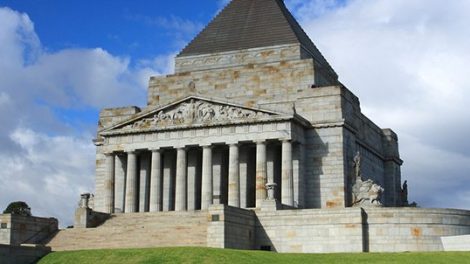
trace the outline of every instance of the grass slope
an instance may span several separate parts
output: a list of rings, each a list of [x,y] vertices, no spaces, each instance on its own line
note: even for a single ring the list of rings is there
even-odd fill
[[[203,263],[214,264],[229,263],[234,264],[267,263],[271,264],[282,263],[287,263],[291,264],[300,263],[346,263],[350,264],[379,263],[422,264],[443,263],[470,263],[470,252],[406,253],[376,254],[372,253],[368,254],[278,254],[269,252],[200,248],[159,248],[155,249],[132,249],[77,251],[71,252],[57,252],[49,254],[40,261],[39,264],[74,263],[98,263],[103,264],[114,263],[139,264],[162,263]]]

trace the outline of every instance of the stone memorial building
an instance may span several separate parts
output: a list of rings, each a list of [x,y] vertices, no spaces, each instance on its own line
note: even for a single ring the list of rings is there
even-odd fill
[[[339,81],[337,74],[288,10],[282,0],[232,0],[176,57],[174,75],[150,77],[147,106],[140,108],[135,106],[101,110],[96,141],[96,193],[91,201],[85,195],[77,214],[74,229],[60,231],[48,244],[56,250],[99,248],[170,246],[203,246],[228,248],[273,250],[279,252],[343,252],[444,250],[441,237],[470,234],[470,212],[461,210],[412,208],[408,206],[406,184],[402,187],[398,138],[392,130],[380,128],[362,113],[358,98]]]
[[[292,16],[281,1],[238,0],[231,3],[190,43],[176,57],[175,75],[151,78],[148,93],[148,105],[142,109],[135,107],[105,110],[101,112],[97,141],[97,163],[95,209],[106,213],[204,210],[214,203],[243,208],[259,208],[267,196],[265,184],[276,183],[274,198],[284,205],[294,208],[344,208],[352,205],[352,188],[355,178],[353,159],[359,150],[362,158],[361,174],[383,187],[385,191],[381,202],[386,206],[400,206],[401,189],[400,160],[396,135],[392,130],[380,128],[361,113],[359,99],[341,84],[336,73]]]

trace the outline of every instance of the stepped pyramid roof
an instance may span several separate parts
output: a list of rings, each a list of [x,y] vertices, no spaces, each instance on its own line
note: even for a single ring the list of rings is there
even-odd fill
[[[177,56],[182,57],[240,50],[254,48],[266,47],[289,44],[300,44],[316,61],[329,68],[331,67],[302,28],[286,7],[283,0],[232,0]]]

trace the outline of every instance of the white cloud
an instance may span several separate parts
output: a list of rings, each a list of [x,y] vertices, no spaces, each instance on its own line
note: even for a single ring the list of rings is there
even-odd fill
[[[158,57],[149,61],[131,65],[130,58],[114,56],[101,48],[89,49],[66,49],[51,53],[44,49],[34,29],[34,25],[28,16],[7,8],[0,8],[0,79],[0,145],[0,209],[5,208],[10,201],[23,200],[29,203],[36,215],[59,217],[63,226],[72,224],[73,211],[80,193],[94,191],[94,166],[95,148],[92,142],[94,128],[79,131],[59,118],[56,111],[92,108],[97,110],[105,107],[146,104],[146,90],[149,76],[166,73],[172,70],[167,56]]]
[[[69,225],[74,208],[81,192],[92,191],[94,164],[94,146],[90,144],[89,137],[80,138],[64,136],[49,136],[37,133],[27,128],[17,128],[10,136],[11,140],[21,147],[21,151],[14,153],[0,153],[0,165],[2,169],[2,174],[0,178],[0,193],[10,201],[20,200],[25,201],[32,207],[33,213],[48,217],[53,216],[66,221],[61,223]],[[2,207],[7,202],[2,200]]]
[[[463,197],[470,192],[470,186],[465,183],[469,180],[470,148],[470,119],[467,108],[470,96],[470,81],[467,64],[470,59],[470,30],[469,1],[409,0],[352,0],[342,5],[340,1],[302,1],[290,0],[291,4],[305,29],[338,73],[342,82],[360,98],[363,110],[373,120],[381,126],[392,127],[400,136],[401,154],[405,161],[402,176],[410,182],[410,197],[425,206],[470,208],[469,203]],[[310,15],[318,13],[317,6],[320,10],[321,16]]]

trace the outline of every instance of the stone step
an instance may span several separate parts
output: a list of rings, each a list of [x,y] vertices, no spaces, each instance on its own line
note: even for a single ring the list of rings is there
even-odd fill
[[[86,249],[121,248],[169,247],[178,246],[206,246],[207,228],[208,221],[207,212],[166,212],[162,213],[150,213],[118,214],[114,215],[102,225],[96,228],[84,229],[68,229],[59,231],[51,240],[47,245],[51,247],[53,251],[77,250]]]

